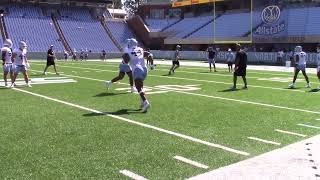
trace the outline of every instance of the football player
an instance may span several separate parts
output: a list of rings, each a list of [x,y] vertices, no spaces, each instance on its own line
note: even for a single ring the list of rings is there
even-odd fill
[[[212,65],[214,68],[214,72],[217,72],[215,64],[215,61],[216,51],[214,51],[213,47],[208,47],[207,51],[208,55],[207,60],[208,60],[210,72],[212,72]]]
[[[234,56],[234,55],[231,49],[228,49],[228,52],[226,56],[227,60],[228,68],[229,72],[232,72],[233,70]]]
[[[134,39],[128,39],[127,41],[128,47],[123,55],[123,58],[125,62],[129,63],[130,67],[131,67],[133,72],[133,76],[136,88],[140,96],[141,100],[141,102],[142,112],[146,112],[150,108],[150,104],[146,97],[144,90],[143,91],[144,81],[147,76],[147,68],[144,59],[144,53],[142,48],[138,47],[138,42]],[[151,65],[153,65],[151,61]]]
[[[150,69],[153,70],[155,65],[154,66],[153,59],[153,54],[151,53],[149,48],[145,51],[144,52],[144,59],[145,57],[147,61],[147,65],[149,65]]]
[[[174,73],[176,69],[180,67],[179,58],[180,60],[180,50],[181,46],[179,45],[176,46],[176,52],[175,50],[174,56],[172,62],[172,67],[170,68],[169,75],[173,74]]]
[[[307,86],[305,87],[310,88],[311,86],[311,82],[310,84],[309,79],[306,73],[306,61],[307,55],[306,53],[302,51],[302,47],[300,46],[296,46],[295,49],[294,57],[295,65],[294,72],[293,83],[289,85],[289,88],[295,88],[295,83],[298,75],[301,70],[304,76],[307,83]]]
[[[129,82],[131,87],[131,92],[133,93],[137,91],[134,87],[133,84],[134,83],[133,80],[132,70],[127,61],[126,63],[123,59],[119,66],[119,72],[118,76],[117,76],[111,80],[105,82],[106,84],[107,89],[110,89],[112,87],[112,83],[122,80],[124,78],[125,74],[127,74],[129,78]],[[127,49],[131,48],[132,44],[127,44],[125,48],[124,48],[126,52],[127,50]]]
[[[317,67],[318,65],[317,70],[317,74],[319,82],[320,82],[320,43],[317,48]],[[319,85],[318,90],[320,90],[320,86]]]
[[[248,89],[246,77],[247,61],[247,55],[243,48],[242,48],[240,44],[237,44],[236,47],[237,47],[237,51],[235,59],[235,65],[233,79],[233,84],[234,84],[231,90],[236,90],[237,81],[237,77],[240,76],[242,77],[244,83],[244,87],[241,89]]]
[[[15,65],[15,70],[11,87],[15,87],[16,86],[15,81],[20,71],[21,73],[22,71],[24,78],[27,87],[31,87],[31,86],[29,82],[29,77],[26,69],[30,67],[27,58],[27,46],[26,42],[22,41],[20,41],[19,44],[19,48],[14,50],[13,53],[13,62]]]
[[[57,76],[58,75],[60,74],[57,72],[56,63],[55,65],[55,60],[56,58],[55,53],[53,49],[53,45],[51,45],[47,52],[47,63],[45,68],[43,72],[43,75],[46,75],[47,74],[47,70],[50,66],[54,66],[53,67]]]
[[[3,46],[5,47],[1,48],[1,58],[3,62],[2,61],[3,69],[3,76],[4,82],[6,87],[8,87],[7,78],[8,74],[10,73],[11,82],[13,82],[13,72],[12,57],[12,53],[11,49],[13,44],[11,40],[10,39],[6,39],[3,44]]]

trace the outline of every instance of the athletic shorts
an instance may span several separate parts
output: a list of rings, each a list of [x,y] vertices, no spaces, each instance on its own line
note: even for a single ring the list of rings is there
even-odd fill
[[[15,69],[15,73],[24,72],[28,71],[27,70],[27,67],[24,65],[16,65]]]
[[[53,60],[47,60],[47,66],[55,65],[55,61]]]
[[[304,64],[297,64],[296,67],[298,70],[305,71],[306,69],[306,65]]]
[[[227,62],[228,66],[232,66],[233,64],[233,62]]]
[[[127,73],[132,71],[130,66],[127,64],[120,64],[119,66],[120,72],[125,73]]]
[[[240,67],[234,72],[235,77],[236,76],[246,76],[246,68]]]
[[[141,68],[136,68],[133,73],[133,76],[134,80],[140,80],[144,81],[146,79],[147,75],[147,68],[139,69]]]
[[[211,64],[215,64],[215,60],[213,59],[208,59],[208,63]]]
[[[318,66],[317,71],[319,74],[320,72],[320,66]]]
[[[13,64],[6,64],[6,62],[3,66],[3,72],[10,73],[14,71],[14,67]]]
[[[175,65],[180,66],[180,64],[178,60],[174,60],[176,61],[172,61],[172,65]]]

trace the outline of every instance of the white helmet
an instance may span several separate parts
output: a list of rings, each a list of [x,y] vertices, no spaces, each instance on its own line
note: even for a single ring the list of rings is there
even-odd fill
[[[12,43],[11,39],[6,39],[3,44],[5,47],[12,48],[13,43]]]
[[[131,39],[127,39],[126,42],[127,47],[130,48],[137,47],[138,45],[138,41],[136,39],[132,38]]]
[[[27,47],[27,46],[26,42],[22,41],[20,41],[19,44],[19,48],[22,49],[26,49]]]
[[[177,44],[176,49],[180,49],[181,47],[182,46],[178,45]]]
[[[228,52],[232,52],[232,51],[229,47]]]
[[[296,46],[295,48],[295,52],[302,52],[302,46]]]

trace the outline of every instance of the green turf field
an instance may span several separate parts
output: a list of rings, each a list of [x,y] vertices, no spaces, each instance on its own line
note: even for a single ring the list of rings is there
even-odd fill
[[[147,94],[152,106],[148,113],[141,113],[139,109],[140,100],[137,94],[128,93],[125,89],[129,87],[127,78],[116,84],[108,92],[103,81],[112,79],[118,72],[118,63],[88,62],[58,62],[58,71],[63,72],[59,77],[53,73],[46,76],[41,75],[45,62],[31,62],[31,80],[36,82],[40,78],[48,78],[48,81],[63,77],[77,82],[50,84],[33,84],[32,88],[21,87],[16,89],[1,88],[0,153],[0,179],[128,179],[118,171],[127,170],[149,179],[183,179],[249,158],[319,134],[320,121],[315,120],[320,118],[320,94],[304,87],[306,83],[303,80],[297,84],[302,87],[294,90],[287,89],[289,82],[280,82],[292,77],[292,73],[248,70],[249,90],[227,91],[231,87],[232,75],[225,69],[218,69],[218,73],[208,73],[208,68],[194,67],[180,67],[173,76],[167,76],[169,66],[159,64],[154,71],[150,71],[145,84],[148,89]],[[181,156],[206,165],[209,169],[199,168],[174,159],[175,156]],[[281,144],[269,144],[247,138],[253,137]],[[315,89],[317,86],[317,77],[313,74],[309,74]],[[277,132],[276,129],[297,133],[301,136]],[[240,77],[240,90],[242,81]],[[53,72],[51,67],[48,71]]]

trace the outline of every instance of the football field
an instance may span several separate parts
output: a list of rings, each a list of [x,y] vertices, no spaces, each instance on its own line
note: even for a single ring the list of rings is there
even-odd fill
[[[184,179],[250,158],[320,134],[320,92],[313,90],[319,85],[315,74],[308,74],[314,89],[303,88],[306,84],[301,73],[295,90],[287,88],[292,79],[292,73],[267,71],[248,70],[248,90],[241,90],[242,78],[238,79],[238,90],[234,91],[227,90],[232,86],[232,74],[220,67],[217,72],[208,73],[208,67],[191,67],[181,66],[174,75],[168,76],[169,65],[157,65],[155,70],[149,72],[145,85],[146,93],[152,106],[147,113],[141,113],[139,95],[129,92],[128,78],[123,79],[120,83],[114,83],[110,91],[105,88],[105,81],[110,80],[118,74],[118,63],[91,61],[93,62],[56,62],[61,75],[56,76],[51,67],[47,76],[41,75],[45,65],[45,61],[32,61],[30,71],[32,88],[20,87],[12,89],[1,87],[0,132],[0,179],[127,179],[131,178],[138,179]]]

